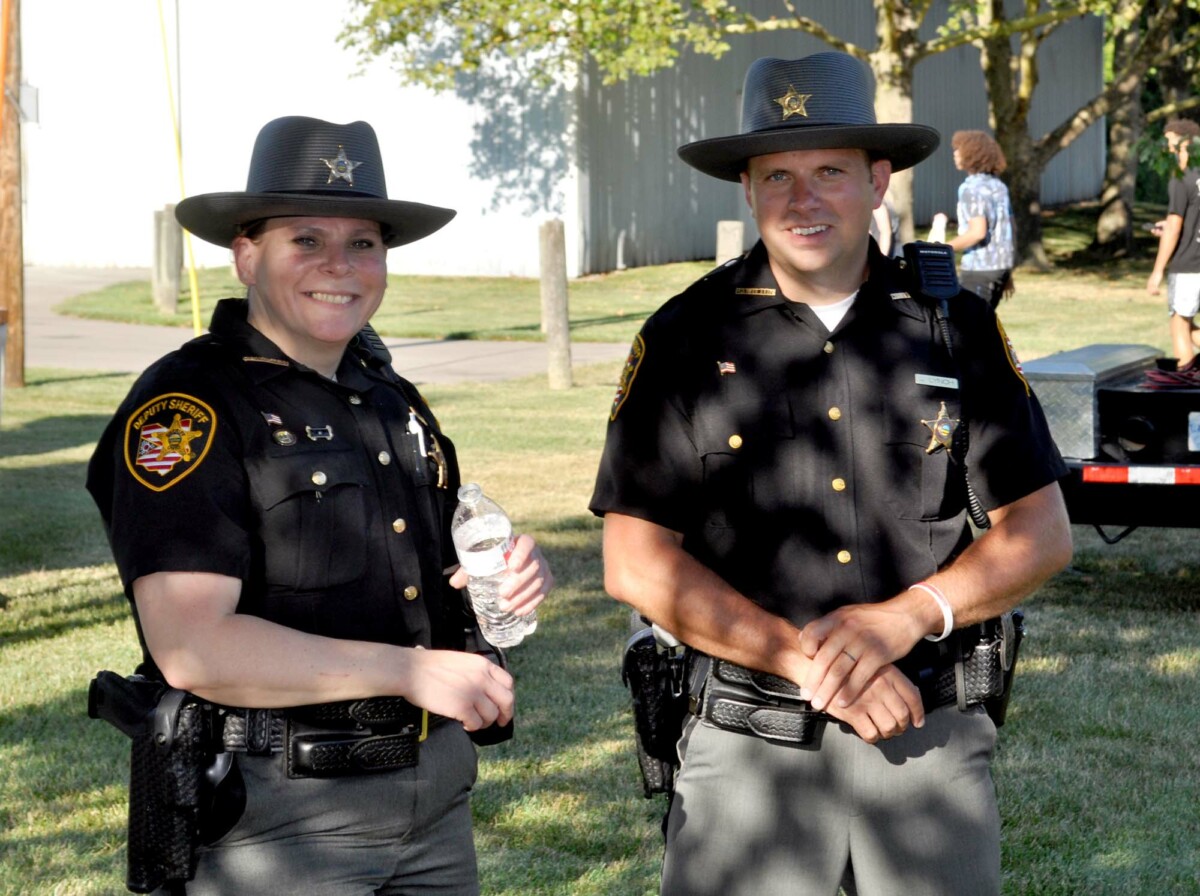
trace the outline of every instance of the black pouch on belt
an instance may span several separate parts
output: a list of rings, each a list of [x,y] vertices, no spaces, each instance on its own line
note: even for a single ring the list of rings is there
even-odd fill
[[[974,644],[962,639],[963,659],[956,666],[957,701],[960,709],[981,702],[997,727],[1004,724],[1011,692],[1019,648],[1025,632],[1023,611],[1016,609],[979,625]]]
[[[699,715],[708,724],[725,729],[753,735],[775,742],[803,745],[812,743],[819,738],[826,716],[812,709],[809,703],[799,697],[799,687],[790,681],[768,673],[753,670],[714,658],[706,681]]]
[[[928,654],[936,648],[925,641],[908,657],[896,664],[917,684],[923,695],[926,709],[955,705],[962,711],[981,704],[998,727],[1004,724],[1020,645],[1025,630],[1023,611],[1016,609],[980,623],[955,631],[949,640],[936,644],[937,655],[932,658]]]
[[[687,674],[689,651],[683,646],[669,646],[659,643],[652,628],[645,628],[634,633],[627,643],[622,660],[622,680],[631,692],[637,753],[645,797],[649,798],[658,793],[670,793],[673,788],[674,776],[679,764],[676,748],[688,709]]]

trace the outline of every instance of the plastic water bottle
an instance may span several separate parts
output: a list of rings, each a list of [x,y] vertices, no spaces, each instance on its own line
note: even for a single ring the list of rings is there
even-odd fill
[[[503,578],[514,542],[512,525],[504,510],[484,494],[478,484],[466,483],[458,491],[459,504],[453,516],[451,531],[458,559],[469,576],[467,590],[483,635],[492,644],[501,648],[515,646],[537,628],[536,612],[521,617],[498,607],[498,587]]]

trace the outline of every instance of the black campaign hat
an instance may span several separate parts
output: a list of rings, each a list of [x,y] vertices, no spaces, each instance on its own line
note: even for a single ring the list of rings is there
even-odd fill
[[[750,157],[794,150],[843,148],[861,148],[890,160],[894,171],[911,167],[929,156],[941,142],[937,130],[920,124],[877,124],[873,101],[873,83],[868,66],[846,53],[829,51],[791,60],[760,58],[752,64],[746,74],[742,100],[741,132],[733,136],[706,139],[679,147],[678,154],[687,164],[722,180],[738,181]]]
[[[291,116],[269,121],[260,131],[255,142],[245,192],[199,194],[182,200],[175,209],[176,218],[183,227],[206,241],[229,248],[246,224],[265,218],[292,216],[348,217],[379,221],[387,247],[410,243],[437,231],[456,215],[454,210],[413,202],[388,199],[380,150],[373,127],[362,121],[338,125],[309,117]]]

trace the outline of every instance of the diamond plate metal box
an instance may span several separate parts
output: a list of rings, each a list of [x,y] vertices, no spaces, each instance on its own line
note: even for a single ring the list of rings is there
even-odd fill
[[[1100,448],[1100,426],[1097,387],[1124,380],[1137,379],[1164,354],[1151,346],[1124,344],[1095,344],[1022,363],[1022,368],[1044,411],[1057,446],[1064,457],[1082,459],[1097,458]]]

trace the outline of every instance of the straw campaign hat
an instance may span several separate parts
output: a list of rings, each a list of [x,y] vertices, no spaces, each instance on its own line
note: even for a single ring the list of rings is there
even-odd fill
[[[310,117],[290,116],[269,121],[259,132],[252,154],[245,192],[207,193],[186,198],[177,205],[174,215],[183,227],[205,240],[228,248],[246,225],[263,218],[294,216],[349,217],[379,221],[388,248],[412,242],[436,232],[456,215],[455,210],[388,198],[380,150],[374,129],[364,121],[338,125]]]
[[[736,135],[702,140],[679,147],[678,154],[686,163],[711,176],[737,182],[751,157],[794,150],[860,148],[890,160],[894,171],[911,167],[929,156],[941,142],[938,132],[929,126],[909,124],[878,124],[874,112],[872,75],[866,65],[848,54],[830,51],[791,60],[764,57],[754,62],[747,72],[743,89],[741,131]]]

